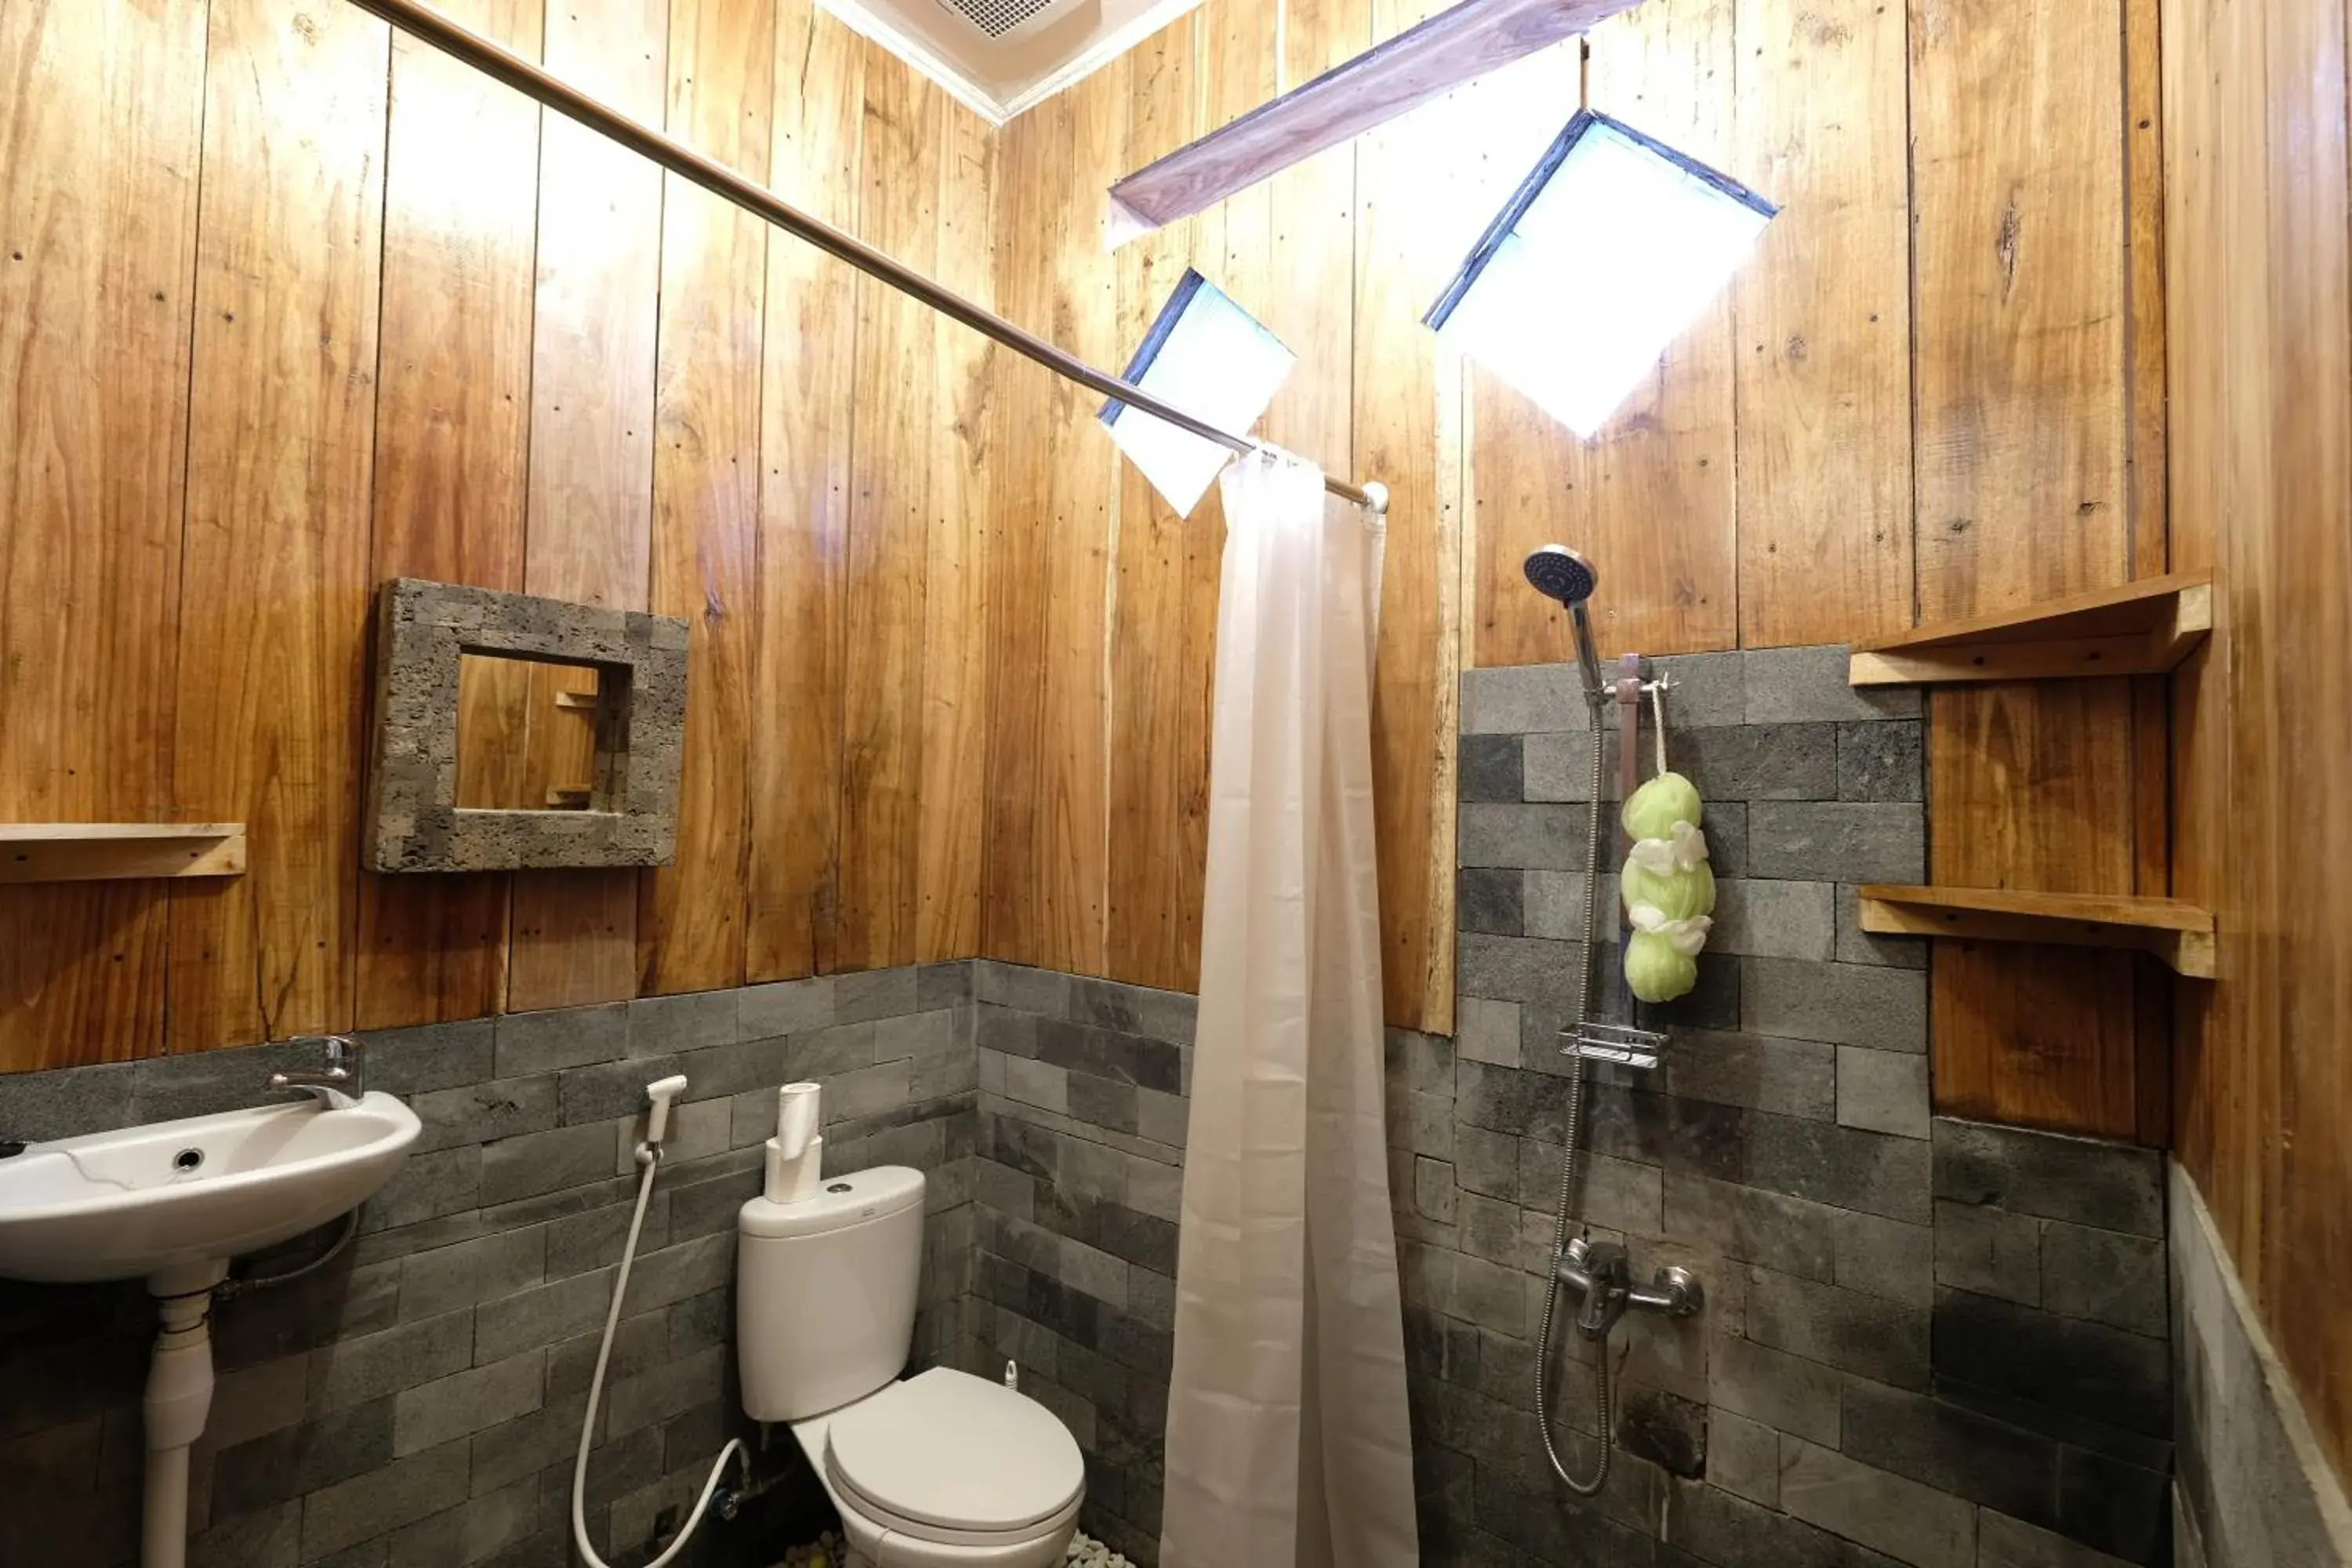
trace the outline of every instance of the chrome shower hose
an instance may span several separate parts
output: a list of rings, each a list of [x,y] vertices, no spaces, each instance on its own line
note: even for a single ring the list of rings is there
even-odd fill
[[[1611,1468],[1612,1396],[1606,1340],[1595,1346],[1594,1384],[1599,1449],[1598,1464],[1589,1480],[1572,1476],[1559,1452],[1549,1407],[1548,1383],[1551,1339],[1560,1286],[1557,1271],[1567,1244],[1575,1192],[1576,1158],[1582,1117],[1586,1063],[1580,1056],[1572,1062],[1568,1079],[1561,1175],[1545,1304],[1541,1317],[1535,1374],[1535,1408],[1548,1459],[1562,1484],[1578,1496],[1591,1497],[1602,1490]],[[1571,1034],[1590,1017],[1595,977],[1595,948],[1605,761],[1604,710],[1599,700],[1587,700],[1591,742],[1583,907],[1584,918],[1576,1006],[1569,1026]]]

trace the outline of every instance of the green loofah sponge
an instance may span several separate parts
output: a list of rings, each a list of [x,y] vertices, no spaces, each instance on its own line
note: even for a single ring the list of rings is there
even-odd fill
[[[1716,883],[1710,867],[1703,860],[1689,869],[1662,872],[1651,870],[1636,859],[1629,858],[1620,872],[1622,900],[1628,911],[1640,903],[1653,906],[1671,921],[1711,914],[1717,903]]]
[[[1634,840],[1671,838],[1675,824],[1687,822],[1695,826],[1702,823],[1703,806],[1698,792],[1686,776],[1665,771],[1639,786],[1624,805],[1620,820]]]
[[[1624,971],[1629,986],[1641,1002],[1654,1004],[1675,1000],[1694,989],[1698,974],[1695,957],[1678,951],[1665,936],[1653,931],[1636,931],[1631,938],[1625,950]]]
[[[1716,901],[1716,887],[1701,823],[1703,804],[1692,781],[1674,772],[1663,772],[1635,790],[1623,807],[1621,820],[1635,843],[1621,871],[1621,893],[1628,919],[1636,929],[1626,944],[1623,967],[1630,990],[1643,1003],[1673,1001],[1693,990],[1697,977],[1696,956],[1705,943]]]

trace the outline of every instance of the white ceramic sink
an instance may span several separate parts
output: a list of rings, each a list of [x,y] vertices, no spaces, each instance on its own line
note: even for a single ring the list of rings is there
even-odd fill
[[[396,1173],[421,1131],[416,1114],[392,1095],[372,1091],[349,1109],[329,1110],[316,1101],[267,1106],[41,1143],[0,1163],[0,1277],[32,1282],[86,1282],[147,1278],[227,1259],[291,1238],[362,1204]]]

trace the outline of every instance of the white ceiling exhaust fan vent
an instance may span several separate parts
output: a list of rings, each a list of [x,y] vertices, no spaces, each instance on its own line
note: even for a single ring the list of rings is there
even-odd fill
[[[940,0],[941,6],[966,20],[992,40],[1003,40],[1034,28],[1079,7],[1085,0]]]
[[[1081,79],[1200,4],[1200,0],[815,0],[821,8],[858,34],[883,46],[992,123],[1001,124]]]

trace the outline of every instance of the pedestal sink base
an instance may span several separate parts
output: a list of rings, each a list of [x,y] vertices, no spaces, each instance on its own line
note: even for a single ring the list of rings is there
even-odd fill
[[[285,1242],[357,1208],[396,1173],[422,1129],[415,1113],[389,1095],[372,1091],[350,1105],[324,1109],[316,1101],[263,1106],[37,1143],[0,1163],[0,1277],[40,1284],[144,1279],[162,1317],[143,1403],[148,1470],[142,1559],[145,1568],[184,1568],[189,1448],[205,1429],[214,1386],[208,1317],[215,1289],[227,1275],[227,1260]]]
[[[208,1323],[213,1290],[227,1275],[226,1261],[176,1266],[150,1277],[147,1287],[157,1300],[162,1319],[143,1400],[146,1459],[142,1556],[142,1568],[184,1568],[190,1449],[206,1426],[215,1383]]]

